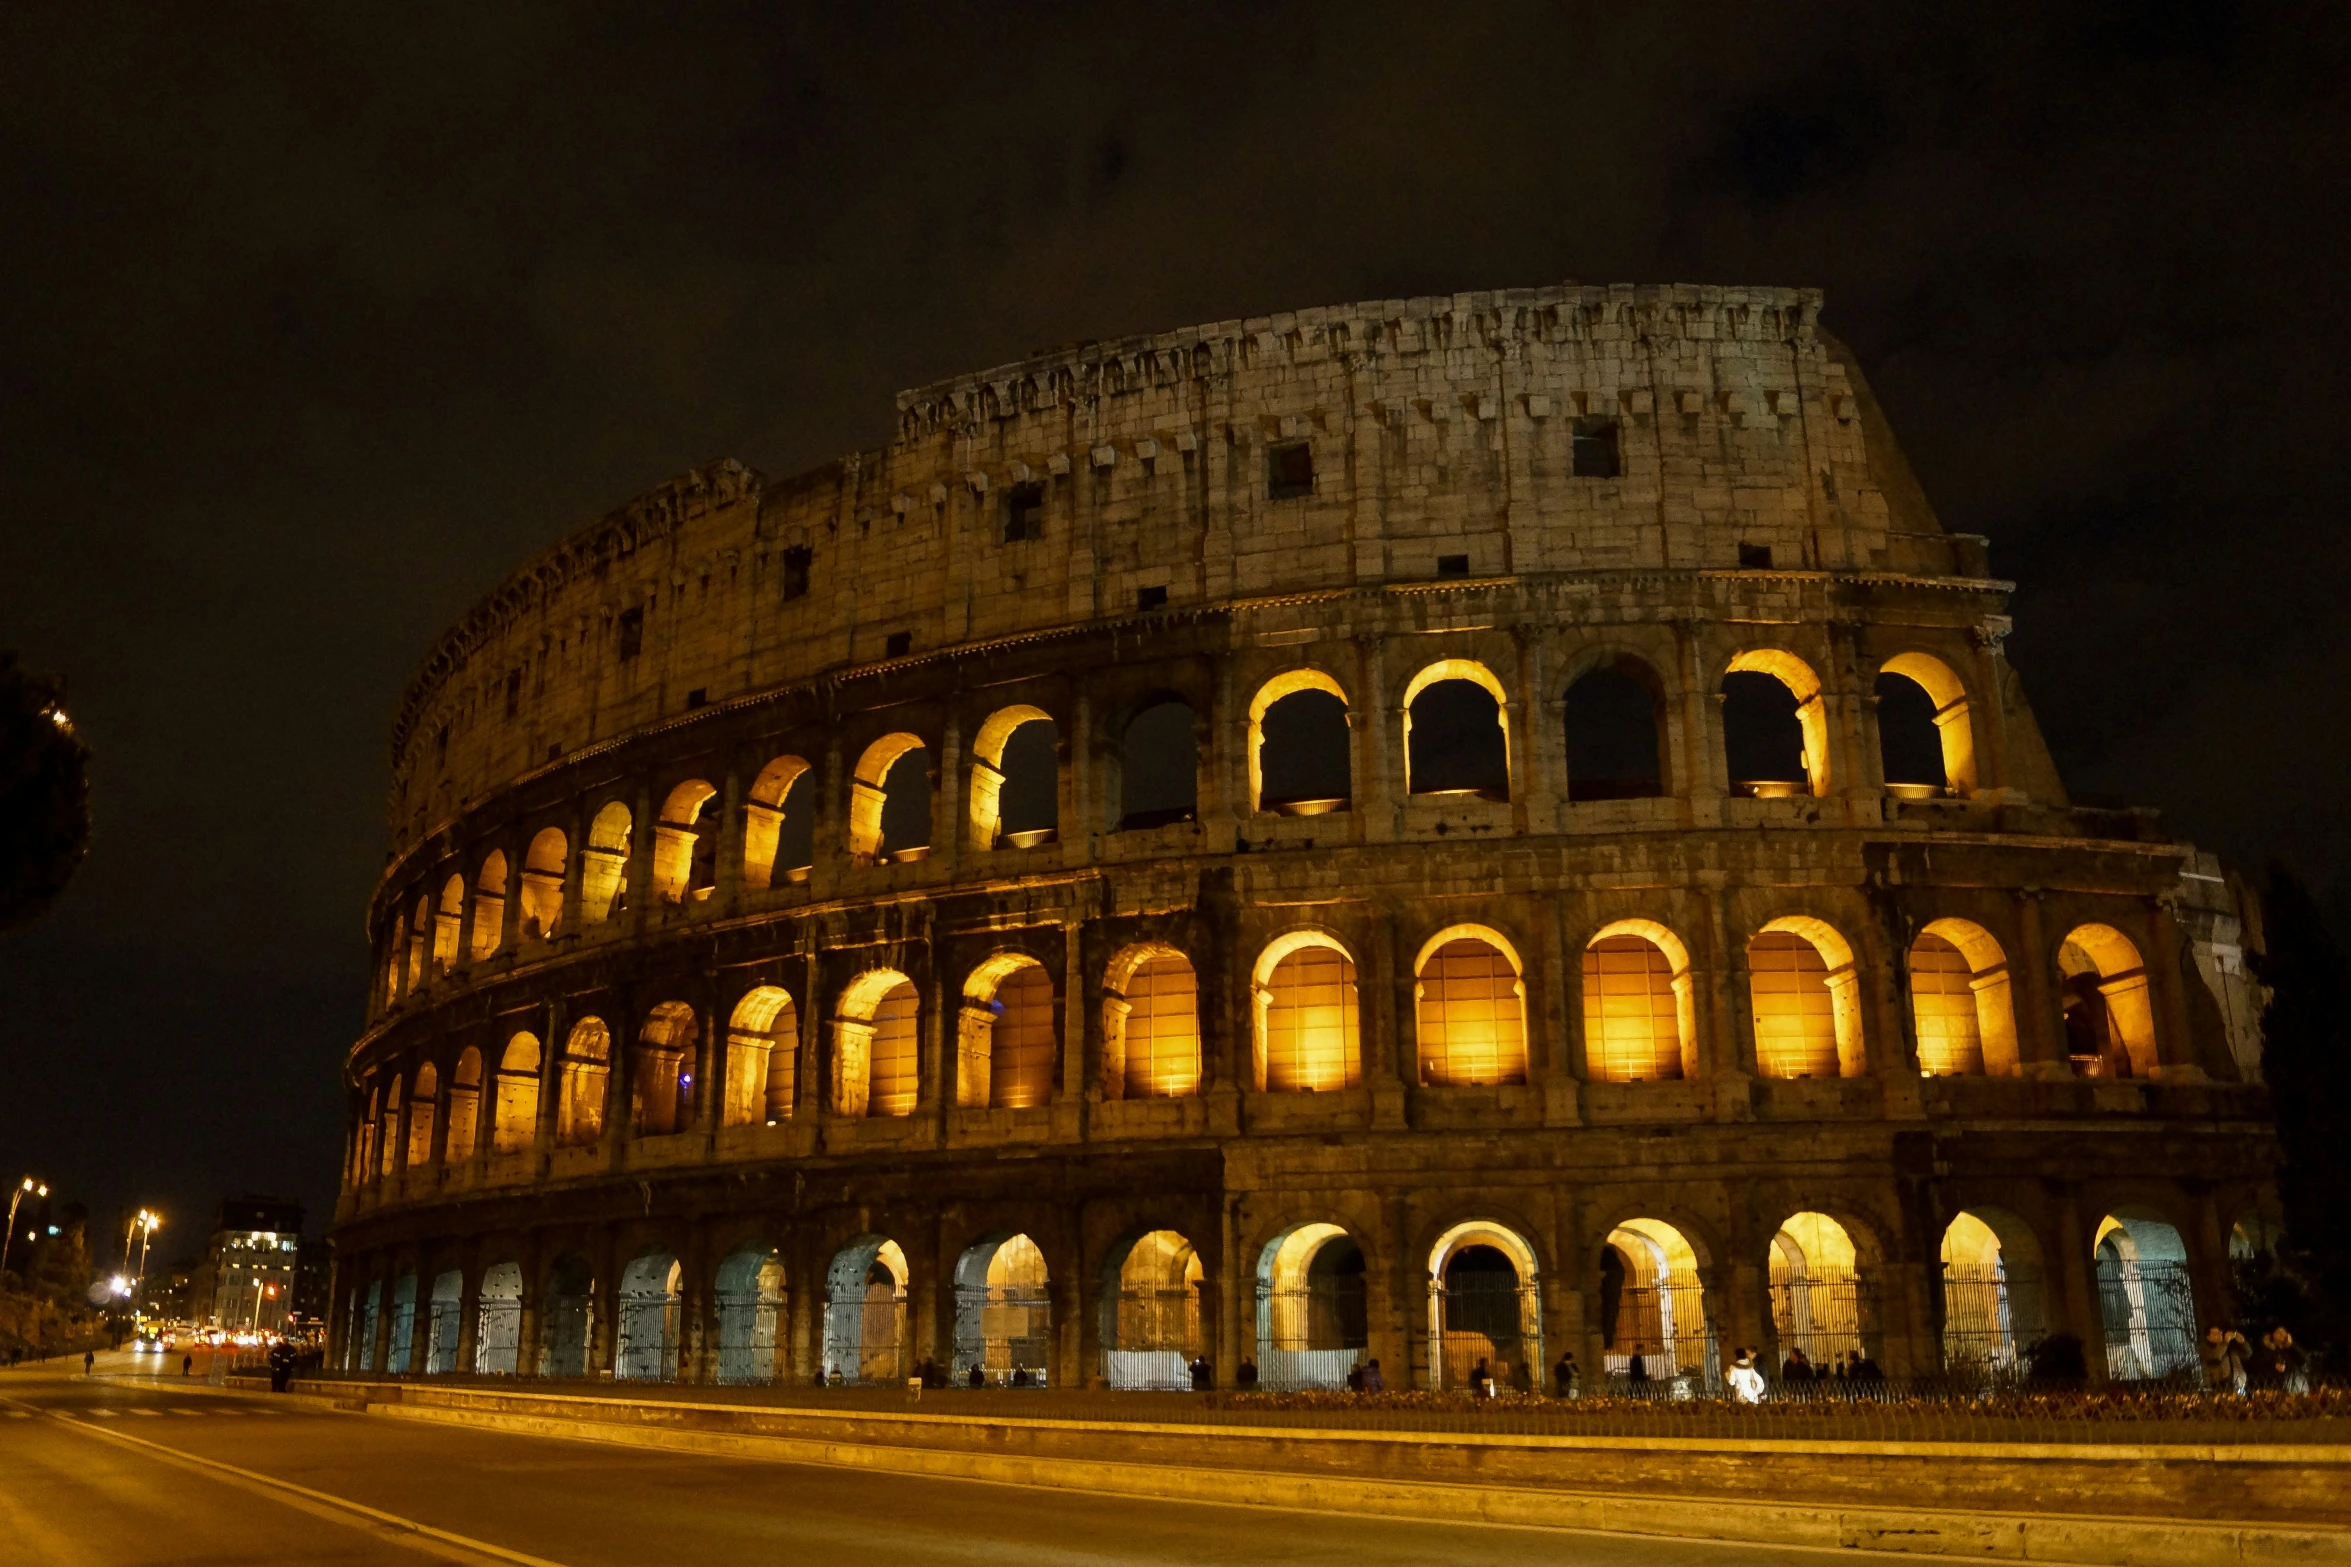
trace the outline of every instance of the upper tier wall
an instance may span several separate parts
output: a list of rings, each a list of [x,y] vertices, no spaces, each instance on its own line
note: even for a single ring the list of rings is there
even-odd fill
[[[1470,576],[1741,565],[1741,545],[1766,547],[1778,567],[1979,575],[1967,542],[1943,537],[1847,352],[1817,326],[1817,290],[1573,286],[1334,307],[1076,348],[902,394],[895,442],[772,486],[731,460],[664,485],[522,567],[445,636],[407,691],[394,730],[390,820],[396,844],[547,759],[689,709],[892,655],[894,635],[913,653],[1134,611],[1140,589],[1163,588],[1170,607],[1436,576],[1440,556],[1466,556]],[[1578,421],[1615,421],[1619,477],[1575,477],[1571,437]],[[1312,493],[1286,500],[1269,494],[1267,449],[1299,440],[1312,448]],[[1042,536],[1008,543],[1004,521],[1011,486],[1043,485]]]

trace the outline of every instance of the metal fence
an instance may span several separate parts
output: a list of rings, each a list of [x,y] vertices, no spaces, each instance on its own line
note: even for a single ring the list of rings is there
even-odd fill
[[[1832,1369],[1842,1360],[1875,1357],[1876,1306],[1866,1283],[1849,1270],[1819,1269],[1801,1276],[1774,1280],[1770,1288],[1773,1323],[1783,1364],[1798,1349],[1813,1367]]]
[[[1451,1389],[1470,1388],[1481,1366],[1492,1386],[1530,1392],[1540,1387],[1542,1378],[1539,1301],[1535,1287],[1520,1284],[1515,1276],[1470,1274],[1433,1287],[1432,1334],[1439,1387]]]
[[[2119,1381],[2162,1379],[2200,1371],[2193,1292],[2184,1262],[2117,1262],[2101,1255],[2097,1273],[2109,1378]]]
[[[1102,1375],[1111,1388],[1128,1391],[1152,1390],[1183,1391],[1192,1388],[1190,1364],[1204,1346],[1198,1288],[1189,1286],[1178,1289],[1126,1289],[1106,1302]]]
[[[1257,1366],[1259,1386],[1282,1391],[1342,1389],[1368,1343],[1367,1295],[1361,1274],[1289,1288],[1259,1287],[1257,1302]]]
[[[955,1325],[950,1374],[957,1383],[967,1383],[976,1369],[985,1383],[1043,1387],[1050,1355],[1050,1300],[1043,1288],[1022,1286],[959,1286],[955,1291]]]

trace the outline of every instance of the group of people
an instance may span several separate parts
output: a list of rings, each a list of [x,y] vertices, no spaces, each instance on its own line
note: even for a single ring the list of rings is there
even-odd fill
[[[1780,1380],[1784,1383],[1799,1383],[1829,1381],[1883,1381],[1884,1374],[1875,1359],[1860,1351],[1839,1351],[1833,1367],[1816,1366],[1809,1358],[1801,1346],[1791,1348],[1783,1364]]]
[[[917,1363],[909,1380],[919,1384],[922,1389],[946,1389],[955,1381],[948,1369],[927,1354]],[[1045,1386],[1045,1372],[1016,1365],[1005,1380],[1007,1385],[1018,1388]],[[982,1389],[988,1384],[984,1366],[976,1362],[967,1369],[961,1380],[970,1389]],[[815,1378],[820,1386],[845,1386],[848,1380],[837,1364],[831,1364]]]
[[[2256,1386],[2296,1395],[2310,1392],[2307,1356],[2282,1324],[2262,1336],[2258,1346],[2251,1345],[2237,1327],[2209,1326],[2199,1347],[2207,1389],[2243,1397]]]

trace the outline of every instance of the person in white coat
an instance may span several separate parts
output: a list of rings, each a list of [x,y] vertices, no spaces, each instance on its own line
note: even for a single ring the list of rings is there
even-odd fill
[[[1753,1355],[1744,1348],[1736,1352],[1733,1366],[1726,1378],[1733,1401],[1750,1404],[1761,1402],[1766,1394],[1764,1378],[1755,1365]]]

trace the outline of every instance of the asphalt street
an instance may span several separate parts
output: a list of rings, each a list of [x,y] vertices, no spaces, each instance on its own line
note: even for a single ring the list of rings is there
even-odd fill
[[[0,1372],[0,1555],[13,1567],[198,1567],[207,1563],[411,1564],[424,1560],[633,1567],[660,1560],[832,1565],[847,1560],[1063,1567],[1218,1562],[1332,1563],[1354,1567],[1476,1559],[1483,1564],[1609,1563],[1637,1567],[1752,1567],[1852,1561],[1851,1552],[1767,1548],[1089,1496],[1065,1491],[672,1454],[331,1412],[302,1401],[220,1392],[179,1376],[177,1354],[161,1372],[125,1353],[101,1357],[95,1376],[61,1365]]]

